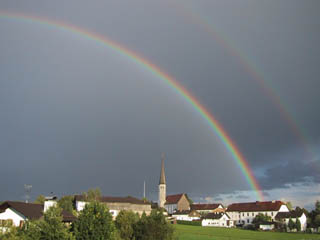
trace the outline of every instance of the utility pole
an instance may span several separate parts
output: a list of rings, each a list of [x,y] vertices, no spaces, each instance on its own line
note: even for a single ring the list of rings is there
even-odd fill
[[[33,185],[28,184],[24,184],[25,194],[26,192],[25,199],[26,199],[25,201],[27,204],[30,198],[30,194],[32,186]]]

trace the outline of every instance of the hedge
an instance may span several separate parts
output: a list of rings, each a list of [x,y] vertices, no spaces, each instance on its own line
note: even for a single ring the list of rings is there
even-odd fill
[[[201,226],[201,221],[189,221],[181,220],[177,220],[177,224],[188,225],[197,226]]]

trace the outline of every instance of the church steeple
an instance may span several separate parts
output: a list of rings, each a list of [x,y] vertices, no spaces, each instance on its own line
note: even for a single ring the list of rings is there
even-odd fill
[[[158,203],[160,208],[164,208],[164,207],[166,200],[166,181],[165,177],[164,160],[165,156],[166,155],[162,154],[161,170],[160,174],[159,187],[159,199]]]
[[[164,154],[162,154],[162,159],[161,168],[160,177],[159,184],[166,184],[165,174],[164,163]]]

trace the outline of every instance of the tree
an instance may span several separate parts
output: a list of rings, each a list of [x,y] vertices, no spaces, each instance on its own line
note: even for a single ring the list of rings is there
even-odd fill
[[[169,240],[173,239],[174,230],[173,228],[166,220],[162,210],[152,210],[151,214],[147,217],[144,213],[140,219],[137,223],[135,227],[135,239],[138,240],[155,240],[153,239],[162,240]]]
[[[116,218],[115,223],[115,225],[117,228],[121,238],[124,240],[129,240],[134,239],[134,226],[139,220],[139,215],[138,215],[131,211],[127,211],[124,210],[120,211]]]
[[[319,214],[315,216],[313,223],[315,227],[320,227],[320,214]]]
[[[252,224],[254,224],[256,229],[258,229],[260,224],[263,223],[267,222],[271,222],[272,220],[270,216],[265,215],[261,213],[259,213],[259,214],[255,216],[256,217],[252,220]]]
[[[59,199],[58,204],[59,207],[68,212],[72,214],[73,214],[75,209],[74,208],[74,203],[73,205],[74,197],[75,196],[63,196],[63,197]]]
[[[318,199],[315,204],[315,210],[319,215],[320,213],[320,202]]]
[[[287,208],[288,206],[289,211],[291,211],[293,209],[292,204],[289,200],[286,204]]]
[[[40,194],[36,199],[34,202],[35,203],[40,204],[44,204],[45,200],[45,196]]]
[[[32,220],[30,221],[26,221],[22,228],[20,229],[19,230],[17,235],[20,239],[27,240],[40,240],[41,236],[41,229],[42,225],[40,220]]]
[[[39,221],[40,233],[41,236],[40,239],[53,240],[71,240],[75,239],[71,233],[70,234],[68,227],[62,222],[62,218],[63,219],[61,214],[62,210],[60,207],[50,207],[44,214],[44,219]]]
[[[112,239],[115,229],[114,223],[112,221],[112,217],[107,207],[103,204],[96,201],[86,204],[84,209],[80,213],[78,218],[74,225],[74,233],[77,240],[103,240]]]
[[[296,227],[295,227],[299,233],[301,230],[301,223],[299,219],[300,218],[296,218]]]
[[[101,192],[102,191],[98,188],[94,188],[96,189],[89,189],[88,192],[83,193],[84,197],[85,195],[86,200],[90,202],[95,201],[99,201],[102,195]]]
[[[293,221],[291,217],[290,218],[288,223],[288,227],[291,231],[292,230],[296,228],[296,225]]]

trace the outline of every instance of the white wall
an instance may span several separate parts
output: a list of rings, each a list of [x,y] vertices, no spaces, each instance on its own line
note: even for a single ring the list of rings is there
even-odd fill
[[[264,231],[269,230],[273,230],[274,228],[274,224],[270,224],[272,225],[261,225],[258,227],[262,230],[266,230]]]
[[[301,231],[306,231],[307,227],[307,218],[305,214],[303,212],[303,214],[299,219],[301,223]]]
[[[286,205],[282,205],[279,210],[280,211],[268,211],[250,212],[226,212],[235,223],[236,224],[251,224],[253,219],[259,214],[270,216],[272,220],[274,220],[277,213],[280,212],[289,212],[289,210]]]
[[[191,217],[187,214],[183,215],[179,214],[180,215],[174,215],[173,213],[172,217],[176,218],[178,220],[189,221],[198,220],[201,218],[197,217]]]
[[[76,211],[80,212],[81,211],[82,211],[87,203],[88,202],[80,201],[76,201]]]
[[[46,212],[50,207],[58,205],[57,204],[57,202],[52,200],[46,200],[44,203],[44,212]]]
[[[285,204],[281,206],[278,212],[289,212],[289,209],[288,208]]]
[[[10,208],[8,208],[4,211],[6,212],[0,213],[0,219],[3,220],[7,220],[11,219],[12,220],[14,225],[17,226],[21,225],[20,224],[20,221],[24,221],[27,219],[24,216]]]
[[[208,226],[219,227],[233,227],[233,223],[234,222],[230,221],[229,226],[228,226],[227,221],[230,219],[225,215],[224,215],[219,219],[203,219],[202,222],[202,226]]]

